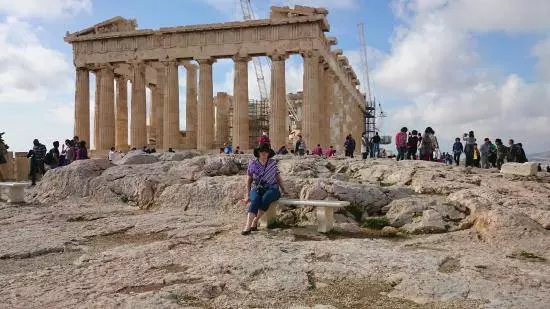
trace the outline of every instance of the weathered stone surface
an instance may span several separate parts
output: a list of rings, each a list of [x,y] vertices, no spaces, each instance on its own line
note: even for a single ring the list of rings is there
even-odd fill
[[[506,163],[502,165],[501,170],[500,172],[505,175],[531,176],[537,175],[537,169],[538,163],[528,162],[526,163]]]
[[[131,151],[127,153],[124,157],[120,158],[117,160],[113,160],[113,163],[117,165],[129,165],[144,164],[148,164],[155,163],[159,161],[159,159],[157,156],[145,153],[143,151],[137,150],[135,151]]]
[[[296,157],[279,157],[280,164],[292,167],[282,173],[290,198],[343,199],[357,203],[361,209],[378,216],[387,210],[386,216],[392,225],[372,235],[344,211],[336,214],[336,233],[324,235],[316,233],[314,208],[281,207],[278,212],[279,222],[290,227],[255,233],[248,237],[239,236],[247,206],[243,203],[246,166],[251,156],[214,156],[210,155],[175,161],[170,160],[138,165],[113,165],[104,160],[87,160],[47,172],[42,182],[28,193],[26,207],[10,207],[0,202],[0,237],[5,240],[0,249],[0,296],[9,308],[35,307],[53,303],[50,307],[137,307],[174,308],[178,306],[201,308],[289,308],[296,307],[315,308],[316,304],[338,308],[353,307],[368,301],[384,308],[545,308],[550,290],[550,272],[545,266],[550,256],[550,232],[547,228],[550,209],[550,180],[541,175],[530,178],[506,178],[498,174],[476,169],[450,168],[441,164],[376,160],[376,164],[354,160],[330,160],[331,168],[320,158],[303,159],[304,165],[315,170],[308,177]],[[392,169],[415,169],[408,184],[389,184]],[[369,170],[380,171],[383,164],[385,172],[373,182],[362,180]],[[428,183],[434,175],[444,190]],[[333,179],[336,173],[345,173],[347,181]],[[453,187],[447,181],[456,180],[461,185]],[[421,194],[415,184],[432,194]],[[406,236],[397,229],[416,235]]]

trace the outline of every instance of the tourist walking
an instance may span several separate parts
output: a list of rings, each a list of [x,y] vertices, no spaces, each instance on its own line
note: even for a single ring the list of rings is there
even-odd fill
[[[38,139],[33,140],[33,149],[28,152],[27,157],[30,158],[30,171],[31,185],[36,185],[36,181],[39,174],[42,175],[45,173],[44,160],[47,150],[46,146],[40,143]]]
[[[373,158],[375,157],[378,158],[380,157],[380,145],[381,139],[378,132],[375,132],[375,136],[372,139],[373,148],[370,155],[372,159]]]
[[[418,141],[418,134],[417,130],[413,130],[410,135],[407,142],[407,159],[410,160],[417,160]]]
[[[434,151],[439,148],[437,139],[435,135],[435,131],[430,127],[427,127],[422,138],[420,149],[421,151],[422,160],[429,161],[433,161]]]
[[[362,158],[363,160],[367,159],[369,152],[369,140],[367,135],[366,132],[363,132],[361,139],[361,150]]]
[[[463,139],[465,142],[464,151],[466,158],[465,166],[467,167],[470,166],[474,166],[474,144],[476,143],[476,139],[474,135],[474,131],[470,131],[469,133],[465,133]]]
[[[259,220],[268,209],[271,203],[280,198],[281,193],[285,193],[283,182],[278,168],[277,161],[272,158],[275,154],[268,144],[264,143],[254,150],[254,156],[257,158],[250,161],[248,167],[247,172],[246,189],[247,193],[244,202],[249,203],[247,220],[244,230],[240,233],[243,235],[248,235],[253,231],[257,230]]]
[[[453,145],[453,151],[454,161],[457,167],[459,165],[461,155],[464,151],[463,145],[462,144],[460,140],[461,139],[457,137],[455,140],[455,142]]]
[[[487,169],[489,169],[491,165],[490,164],[489,158],[491,153],[491,143],[489,138],[485,138],[483,144],[480,148],[481,158],[481,162],[482,168]]]
[[[396,134],[395,139],[396,146],[397,152],[397,161],[403,160],[405,159],[405,155],[407,151],[407,134],[408,128],[404,127]]]
[[[295,145],[295,153],[301,156],[304,156],[305,154],[306,146],[305,139],[304,141],[301,134],[299,134],[298,137],[298,139]]]

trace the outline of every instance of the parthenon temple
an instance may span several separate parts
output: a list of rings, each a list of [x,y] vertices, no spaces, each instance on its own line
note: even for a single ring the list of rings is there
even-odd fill
[[[286,87],[285,60],[291,55],[298,54],[303,57],[303,89],[300,102],[300,130],[309,148],[317,144],[340,148],[347,134],[352,134],[357,140],[365,129],[365,95],[359,91],[359,81],[348,59],[340,49],[334,48],[338,39],[324,35],[329,29],[327,9],[299,6],[293,7],[272,7],[269,19],[161,28],[157,30],[139,29],[135,20],[116,17],[86,29],[65,35],[65,41],[72,45],[76,75],[74,134],[86,141],[90,141],[90,73],[95,75],[96,83],[94,109],[94,150],[99,153],[114,147],[120,150],[154,145],[157,150],[178,149],[196,149],[208,152],[228,141],[244,150],[252,148],[249,108],[248,64],[252,57],[267,56],[271,62],[271,82],[268,101],[268,131],[274,148],[289,144],[291,131]],[[214,99],[213,78],[213,65],[218,59],[231,58],[234,62],[234,94],[218,93]],[[178,68],[181,64],[186,69],[186,111],[179,111],[179,93]],[[146,87],[151,91],[151,105],[147,116]],[[180,130],[180,118],[185,116],[186,130]],[[132,85],[129,99],[127,86]]]

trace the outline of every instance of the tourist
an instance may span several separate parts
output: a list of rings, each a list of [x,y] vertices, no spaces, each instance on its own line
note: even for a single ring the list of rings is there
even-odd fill
[[[54,169],[58,167],[60,163],[60,157],[59,144],[58,140],[53,142],[53,147],[46,155],[44,159],[44,163],[50,167],[52,169]]]
[[[147,154],[150,154],[151,153],[150,149],[146,146],[143,146],[142,151]]]
[[[434,157],[433,156],[434,151],[439,148],[438,144],[437,139],[435,136],[435,132],[431,127],[427,127],[422,138],[421,146],[420,147],[422,156],[422,160],[429,161],[433,161]]]
[[[263,144],[265,143],[270,145],[270,140],[268,136],[266,131],[263,131],[261,136],[258,139],[258,145]]]
[[[298,137],[298,139],[295,145],[295,153],[299,154],[300,156],[304,156],[306,148],[306,144],[304,140],[303,139],[301,134],[299,134]]]
[[[370,154],[370,157],[373,158],[377,157],[378,159],[380,156],[380,145],[381,139],[378,132],[375,132],[375,136],[372,139],[372,143],[373,147]]]
[[[156,153],[156,148],[152,147],[154,148],[151,148],[150,152],[151,154]]]
[[[2,136],[6,133],[2,132],[0,134],[0,165],[5,164],[9,163],[8,162],[6,158],[8,146],[4,143]],[[0,168],[0,181],[4,181],[5,180],[1,170]]]
[[[171,153],[175,153],[175,152],[172,148],[168,148],[168,152]]]
[[[332,145],[330,147],[325,150],[325,155],[327,158],[332,157],[335,155],[335,151]]]
[[[77,147],[79,147],[80,143],[79,137],[78,136],[74,136],[72,142],[73,140],[74,145]]]
[[[490,167],[489,157],[491,149],[490,143],[491,145],[491,143],[489,138],[485,138],[484,141],[484,142],[480,148],[481,158],[481,164],[482,168],[487,169],[491,168]]]
[[[405,154],[407,151],[407,134],[408,128],[404,127],[396,134],[395,138],[395,142],[397,151],[397,161],[404,160],[405,158]]]
[[[62,146],[62,150],[60,158],[60,166],[64,166],[69,164],[75,160],[76,154],[74,148],[71,146],[73,142],[72,140],[66,139],[64,144]]]
[[[474,143],[473,146],[473,166],[478,168],[481,167],[480,164],[480,152],[478,148],[478,144],[476,143]]]
[[[246,186],[247,194],[244,201],[249,204],[247,221],[244,230],[240,233],[243,235],[248,235],[253,231],[257,230],[259,220],[268,209],[271,203],[280,198],[281,194],[285,193],[284,186],[279,171],[276,160],[272,159],[275,154],[268,143],[264,143],[254,150],[254,155],[256,159],[251,160],[248,165]]]
[[[416,152],[417,154],[418,144],[418,135],[417,137],[418,132],[415,130],[413,130],[410,135],[407,142],[407,154],[406,158],[409,160],[415,160],[417,159]]]
[[[284,145],[277,151],[277,155],[284,155],[288,154],[288,151],[285,145]]]
[[[235,149],[234,154],[242,154],[244,153],[240,150],[240,146],[237,146]]]
[[[519,148],[517,144],[515,144],[513,139],[509,139],[508,143],[509,147],[508,155],[507,160],[509,162],[517,162],[517,159],[519,155]]]
[[[474,166],[473,162],[474,150],[473,151],[475,142],[476,144],[476,139],[474,135],[474,131],[470,131],[469,133],[464,133],[463,139],[465,142],[464,151],[466,158],[465,166],[467,167],[470,166]]]
[[[115,151],[115,147],[111,147],[111,148],[108,154],[108,159],[111,163],[113,160],[116,152]]]
[[[28,152],[27,157],[30,158],[30,172],[31,184],[32,186],[36,185],[36,181],[38,174],[42,175],[45,173],[44,160],[47,151],[46,146],[40,143],[38,139],[33,140],[33,149]]]
[[[85,141],[80,141],[79,144],[79,146],[76,153],[76,160],[84,160],[89,159]]]
[[[229,144],[225,144],[224,150],[223,150],[225,154],[231,154],[233,153],[232,144],[233,143],[227,143]]]
[[[538,163],[537,170],[538,172],[542,172],[542,168],[541,163]]]
[[[344,145],[345,152],[345,156],[353,158],[353,156],[355,148],[355,142],[352,137],[350,133],[346,138]]]
[[[461,139],[457,137],[455,140],[455,142],[453,145],[453,151],[454,161],[457,166],[459,166],[460,159],[461,155],[464,151],[463,145],[462,144],[460,140]]]
[[[453,157],[450,153],[446,153],[446,164],[448,165],[452,165],[453,163]]]
[[[550,165],[547,165],[546,170],[547,173],[550,173]]]
[[[316,144],[318,145],[313,149],[311,154],[314,155],[321,156],[323,155],[323,151],[321,146],[320,144]]]
[[[421,159],[422,157],[421,145],[422,143],[422,136],[421,132],[418,132],[417,138],[418,140],[417,148],[418,150],[418,158]]]
[[[515,162],[522,163],[528,162],[528,160],[526,156],[525,152],[522,146],[522,143],[519,143],[517,144],[518,148],[518,154],[517,161]]]
[[[361,150],[362,158],[363,160],[367,159],[369,152],[369,140],[367,136],[366,132],[363,132],[361,139]]]
[[[501,139],[499,138],[498,137],[495,141],[495,142],[497,149],[497,154],[496,167],[500,170],[502,165],[504,164],[504,160],[507,158],[509,149],[503,144]]]

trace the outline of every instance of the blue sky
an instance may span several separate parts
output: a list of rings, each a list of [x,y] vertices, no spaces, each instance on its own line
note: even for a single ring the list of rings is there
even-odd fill
[[[528,152],[550,150],[549,127],[550,121],[550,0],[521,0],[312,0],[308,1],[278,0],[252,0],[257,17],[266,17],[270,5],[295,4],[322,6],[329,8],[330,35],[338,37],[339,46],[351,60],[356,71],[360,76],[359,45],[356,24],[365,23],[374,93],[388,116],[381,121],[380,130],[385,134],[393,135],[402,125],[419,130],[431,125],[437,131],[443,152],[449,149],[452,138],[474,129],[480,138],[487,137],[515,138],[524,142]],[[139,28],[155,28],[180,25],[221,22],[240,19],[240,8],[236,0],[163,0],[152,6],[150,1],[132,0],[26,0],[12,1],[0,0],[0,88],[0,131],[7,131],[5,138],[13,150],[26,151],[35,137],[50,145],[53,140],[62,140],[72,135],[74,94],[74,71],[70,46],[62,40],[66,31],[76,31],[117,15],[137,19]],[[214,91],[232,92],[232,61],[224,60],[214,64]],[[290,91],[301,90],[302,61],[297,55],[287,61],[287,85]],[[184,69],[180,73],[180,105],[183,112],[185,104]],[[250,90],[252,98],[258,94],[251,70]],[[183,113],[180,126],[185,127]]]

